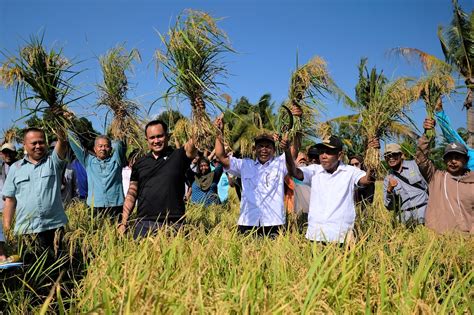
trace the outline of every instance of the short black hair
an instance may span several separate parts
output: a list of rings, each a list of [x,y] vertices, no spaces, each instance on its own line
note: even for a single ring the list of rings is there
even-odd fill
[[[44,138],[46,138],[46,136],[44,130],[41,129],[36,127],[30,127],[25,129],[24,128],[23,134],[23,138],[25,138],[28,133],[33,132],[37,132],[42,133]]]
[[[145,127],[145,136],[147,135],[147,131],[148,127],[157,125],[161,125],[163,128],[165,132],[165,134],[168,134],[168,127],[166,123],[162,120],[158,119],[159,120],[153,120],[147,123]]]

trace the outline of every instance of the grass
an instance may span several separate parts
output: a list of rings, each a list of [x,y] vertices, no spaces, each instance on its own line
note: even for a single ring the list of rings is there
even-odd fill
[[[375,206],[358,215],[356,226],[359,242],[350,250],[332,245],[326,247],[307,241],[294,225],[288,232],[274,240],[239,235],[235,229],[238,213],[238,204],[233,195],[230,206],[216,206],[209,208],[189,205],[187,214],[190,225],[176,233],[171,229],[165,229],[156,236],[135,241],[128,237],[119,237],[114,226],[107,221],[91,221],[87,210],[78,205],[69,208],[70,228],[66,239],[70,249],[68,258],[81,262],[76,264],[64,263],[63,277],[45,277],[37,270],[34,278],[18,275],[23,280],[17,288],[11,288],[4,280],[0,298],[7,313],[24,313],[49,312],[114,314],[119,313],[281,313],[289,314],[332,313],[470,313],[474,311],[472,286],[474,279],[471,260],[474,255],[474,243],[472,237],[456,234],[440,236],[423,227],[417,227],[413,231],[393,222],[391,213],[382,208],[379,184]]]

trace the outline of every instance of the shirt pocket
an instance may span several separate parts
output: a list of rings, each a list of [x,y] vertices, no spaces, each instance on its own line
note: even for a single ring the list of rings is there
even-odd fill
[[[248,175],[242,176],[242,184],[243,186],[252,190],[254,190],[257,184],[258,180],[258,175],[256,174],[252,175]]]
[[[30,179],[29,175],[19,175],[14,178],[14,183],[16,190],[16,194],[18,194],[27,189],[28,189],[29,183],[30,183]]]
[[[56,176],[55,172],[51,169],[47,168],[48,169],[43,169],[41,173],[41,183],[43,187],[43,189],[52,189],[54,186],[56,180]]]

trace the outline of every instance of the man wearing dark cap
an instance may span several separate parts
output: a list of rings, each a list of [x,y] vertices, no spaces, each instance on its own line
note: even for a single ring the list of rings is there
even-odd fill
[[[374,179],[370,171],[366,172],[353,166],[345,165],[341,160],[343,153],[343,146],[341,140],[335,136],[331,136],[317,145],[319,155],[320,165],[312,165],[305,167],[297,168],[292,161],[287,159],[289,173],[298,179],[311,186],[311,194],[308,218],[308,226],[306,237],[310,240],[320,242],[335,242],[342,243],[352,237],[352,231],[355,219],[355,214],[354,191],[357,186],[364,186],[373,182]],[[378,139],[369,140],[369,146],[374,148],[379,146]]]
[[[240,208],[240,214],[238,222],[240,232],[244,233],[248,231],[256,230],[257,234],[261,236],[264,235],[276,236],[280,231],[286,221],[286,216],[284,206],[284,178],[287,173],[285,158],[285,154],[291,155],[289,151],[285,149],[285,153],[277,157],[274,156],[276,151],[273,136],[266,134],[259,135],[255,139],[255,149],[256,159],[254,160],[248,158],[240,159],[233,157],[229,157],[225,155],[223,139],[224,124],[222,118],[216,119],[216,127],[221,131],[216,139],[215,150],[216,156],[228,173],[242,178],[242,196]]]
[[[389,167],[389,173],[384,180],[384,204],[387,209],[392,210],[400,222],[410,225],[423,224],[424,222],[425,212],[428,201],[428,185],[421,173],[415,161],[411,160],[405,160],[402,153],[401,146],[395,143],[390,143],[385,146],[384,157]]]
[[[424,133],[419,139],[416,156],[416,161],[422,173],[429,185],[429,189],[430,193],[425,218],[425,222],[426,226],[439,233],[443,233],[451,231],[459,231],[472,234],[474,233],[474,173],[467,168],[469,158],[467,149],[463,144],[456,142],[451,143],[446,146],[443,157],[443,160],[446,165],[446,170],[437,170],[432,162],[428,158],[430,151],[429,147],[431,143]],[[434,120],[430,119],[425,119],[424,126],[425,132],[434,128],[435,124]]]

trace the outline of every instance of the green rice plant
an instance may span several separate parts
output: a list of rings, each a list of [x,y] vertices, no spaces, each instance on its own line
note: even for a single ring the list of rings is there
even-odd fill
[[[217,20],[204,12],[191,10],[187,10],[177,18],[176,23],[169,29],[167,36],[159,35],[164,46],[164,50],[156,50],[155,57],[158,66],[162,68],[163,76],[170,85],[165,95],[166,98],[177,96],[183,96],[190,101],[192,110],[192,132],[196,145],[201,152],[214,146],[213,141],[216,131],[206,111],[206,102],[224,110],[218,102],[220,98],[219,86],[222,84],[217,80],[226,75],[227,71],[222,61],[222,55],[233,51],[224,32],[217,27]]]
[[[129,89],[129,83],[127,73],[133,70],[133,62],[142,60],[137,49],[133,49],[129,52],[121,45],[111,49],[104,55],[99,58],[99,62],[103,73],[103,82],[98,86],[100,94],[98,105],[105,107],[114,114],[109,127],[109,131],[113,138],[123,141],[127,141],[131,147],[140,149],[143,154],[146,150],[146,145],[143,140],[138,113],[140,108],[139,104],[127,98],[127,93]]]
[[[407,106],[414,101],[415,97],[409,85],[410,79],[402,77],[389,82],[382,73],[378,73],[375,67],[369,72],[366,66],[367,59],[363,58],[359,66],[359,81],[356,87],[356,96],[357,106],[360,110],[361,124],[363,134],[367,140],[375,138],[380,138],[388,134],[390,125],[391,127],[394,121],[399,120]],[[380,154],[378,149],[374,148],[368,148],[365,154],[364,162],[367,169],[376,171],[380,174]]]
[[[20,48],[17,55],[5,56],[6,60],[2,64],[0,68],[0,82],[6,87],[14,86],[16,91],[16,102],[20,104],[20,108],[28,113],[21,118],[33,116],[39,113],[43,114],[43,122],[47,131],[55,131],[59,128],[65,129],[70,126],[73,113],[68,110],[67,105],[78,99],[70,99],[70,95],[73,90],[72,80],[80,73],[72,70],[73,64],[63,56],[62,49],[57,50],[53,49],[47,50],[43,44],[43,37],[32,36],[25,46]]]

